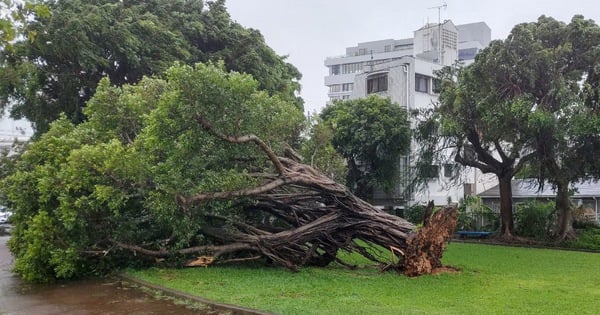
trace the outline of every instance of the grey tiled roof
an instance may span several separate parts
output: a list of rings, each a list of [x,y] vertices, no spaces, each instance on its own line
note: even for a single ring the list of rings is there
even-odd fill
[[[513,198],[542,197],[554,197],[556,193],[551,184],[545,183],[543,189],[539,189],[537,180],[532,180],[527,179],[523,180],[512,180],[512,192]],[[600,197],[600,181],[585,181],[587,182],[573,184],[569,187],[572,189],[576,189],[574,192],[574,197]],[[497,185],[479,194],[483,198],[499,198],[499,186]]]

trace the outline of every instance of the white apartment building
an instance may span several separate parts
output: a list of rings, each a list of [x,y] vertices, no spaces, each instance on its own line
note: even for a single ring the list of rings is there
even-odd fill
[[[329,69],[329,75],[325,77],[325,85],[329,87],[329,100],[352,99],[365,97],[370,94],[377,94],[384,97],[389,97],[392,101],[408,111],[430,107],[437,99],[437,86],[434,72],[459,60],[467,64],[472,63],[477,53],[488,45],[491,39],[491,29],[483,22],[455,26],[452,22],[448,20],[440,24],[428,24],[415,31],[413,38],[396,40],[390,39],[361,43],[354,47],[346,47],[346,54],[342,56],[326,58],[325,64]],[[395,191],[390,194],[375,190],[373,203],[382,206],[400,208],[432,200],[437,204],[446,204],[449,200],[457,202],[466,195],[478,193],[493,186],[488,177],[473,170],[461,173],[462,185],[457,185],[450,182],[451,174],[455,168],[452,164],[432,165],[432,176],[427,189],[419,192],[407,192],[407,182],[403,179]],[[401,159],[400,164],[401,173],[405,173],[416,158],[408,156]]]

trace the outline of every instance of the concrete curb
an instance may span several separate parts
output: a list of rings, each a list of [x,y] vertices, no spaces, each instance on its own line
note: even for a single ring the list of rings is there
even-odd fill
[[[222,303],[186,293],[155,284],[124,274],[119,274],[118,277],[126,281],[155,290],[161,291],[166,295],[177,298],[189,300],[203,304],[208,306],[214,310],[219,311],[227,311],[232,313],[230,314],[241,315],[275,315],[277,314],[241,307],[234,305]]]

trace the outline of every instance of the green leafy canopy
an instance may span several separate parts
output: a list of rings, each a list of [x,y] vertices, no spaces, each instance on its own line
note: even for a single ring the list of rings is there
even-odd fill
[[[347,160],[349,171],[347,182],[349,186],[363,191],[359,196],[365,197],[365,193],[375,186],[388,190],[393,188],[398,179],[398,160],[401,155],[409,152],[411,135],[406,112],[388,99],[373,95],[366,98],[336,102],[324,108],[321,114],[322,119],[333,131],[332,143],[335,149]]]
[[[199,232],[208,215],[238,216],[237,207],[228,201],[214,202],[198,206],[183,208],[176,202],[176,197],[206,192],[237,190],[252,185],[254,180],[247,174],[268,171],[270,166],[254,145],[233,146],[210,135],[196,120],[201,116],[212,122],[218,131],[236,136],[251,134],[259,135],[274,151],[282,151],[285,142],[293,138],[304,119],[303,114],[293,103],[259,90],[259,83],[249,75],[226,71],[222,64],[177,65],[166,71],[165,79],[145,78],[135,85],[114,86],[108,79],[102,80],[95,95],[89,102],[85,111],[87,122],[74,126],[65,115],[52,123],[50,129],[29,145],[16,164],[12,173],[0,182],[0,187],[14,211],[14,230],[9,246],[16,259],[15,271],[29,281],[47,281],[57,278],[70,278],[104,273],[114,268],[145,262],[115,247],[117,243],[147,244],[156,251],[168,246],[172,250],[197,245],[210,245],[212,240]]]
[[[38,133],[48,130],[50,122],[58,118],[62,111],[73,123],[81,123],[85,118],[82,110],[95,92],[100,79],[107,76],[114,85],[138,82],[144,76],[159,75],[176,62],[188,64],[223,61],[226,69],[251,74],[258,82],[260,89],[272,95],[278,95],[302,109],[302,100],[295,95],[301,89],[298,81],[301,76],[298,70],[266,45],[262,36],[257,30],[248,29],[231,20],[223,1],[180,0],[164,1],[160,0],[140,1],[101,0],[95,1],[71,0],[51,1],[41,1],[36,5],[12,6],[8,8],[17,19],[0,19],[0,109],[10,108],[12,117],[29,119]]]

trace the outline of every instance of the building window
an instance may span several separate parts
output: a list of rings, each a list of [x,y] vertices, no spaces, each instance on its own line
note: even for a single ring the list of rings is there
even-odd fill
[[[350,95],[343,95],[342,98],[342,100],[348,100],[350,97]]]
[[[385,45],[384,48],[384,52],[391,52],[392,50],[392,45]]]
[[[385,74],[378,74],[370,76],[367,79],[367,94],[375,93],[385,91],[387,91],[388,87],[388,77],[387,73],[383,73]]]
[[[332,65],[330,68],[330,74],[333,75],[339,75],[340,73],[340,65]]]
[[[341,86],[338,84],[333,84],[335,85],[330,85],[329,87],[330,93],[340,92],[341,90]]]
[[[439,176],[439,166],[437,165],[421,165],[421,172],[425,178],[433,179],[437,179]]]
[[[459,56],[459,60],[473,60],[479,51],[478,48],[466,48],[468,49],[463,49],[459,50],[458,54]]]
[[[417,74],[415,76],[415,91],[427,93],[429,92],[429,77],[423,75]]]
[[[367,55],[367,49],[365,48],[359,48],[358,54],[361,55]]]
[[[342,91],[352,91],[353,89],[353,83],[344,83],[346,84],[342,84]]]
[[[344,74],[356,73],[362,71],[362,63],[351,63],[347,64],[343,64],[341,69],[341,73]]]
[[[453,176],[455,172],[456,166],[457,165],[449,163],[443,165],[444,175],[446,177],[451,177]]]

